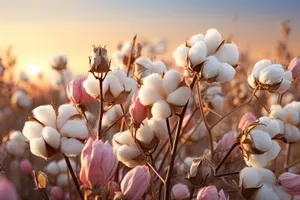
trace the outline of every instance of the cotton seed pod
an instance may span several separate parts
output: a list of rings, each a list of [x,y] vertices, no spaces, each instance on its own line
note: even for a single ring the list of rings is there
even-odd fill
[[[109,61],[107,54],[107,52],[106,48],[102,48],[101,46],[97,47],[95,47],[94,45],[92,54],[89,58],[90,70],[92,72],[101,73],[105,73],[109,71],[110,64]]]
[[[195,186],[199,187],[211,182],[213,178],[214,174],[214,169],[213,171],[212,163],[205,157],[199,157],[195,159],[194,159],[190,168],[190,170],[188,176],[188,180]]]

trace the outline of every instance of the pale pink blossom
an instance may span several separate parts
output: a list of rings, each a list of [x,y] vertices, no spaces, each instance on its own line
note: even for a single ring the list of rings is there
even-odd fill
[[[124,194],[125,199],[136,200],[140,200],[147,189],[151,178],[149,170],[147,166],[143,165],[144,166],[138,166],[134,168],[127,173],[123,179],[121,183],[121,189],[123,196]]]
[[[184,200],[189,198],[190,194],[190,192],[187,186],[183,184],[179,183],[175,185],[172,188],[171,195],[172,193],[172,199],[177,200]]]
[[[82,165],[80,173],[80,178],[85,188],[101,187],[106,185],[114,175],[117,168],[118,162],[117,157],[112,147],[108,143],[104,143],[100,140],[93,141],[93,139],[89,138],[83,149],[81,157],[81,161]]]
[[[52,196],[53,196],[55,200],[59,200],[63,199],[64,194],[62,189],[60,187],[56,186],[55,186],[51,188],[51,192],[50,192]]]
[[[141,103],[138,95],[138,91],[137,91],[132,98],[132,104],[130,106],[129,110],[130,114],[134,120],[138,123],[141,123],[147,117],[148,113],[148,108]]]
[[[288,69],[292,71],[292,76],[295,78],[300,75],[300,59],[299,57],[295,57],[290,63],[288,67]]]
[[[0,181],[0,199],[3,200],[18,200],[18,197],[17,192],[15,187],[10,181],[5,178],[2,178],[1,176]]]
[[[20,170],[24,173],[28,175],[31,175],[32,171],[32,163],[27,159],[22,159],[24,160],[20,161]]]
[[[282,173],[279,177],[280,184],[291,194],[294,195],[300,195],[300,175],[298,175],[288,172]]]
[[[237,133],[236,135],[236,132],[231,131],[233,132],[229,132],[223,135],[223,137],[218,141],[215,152],[216,152],[215,156],[216,160],[220,161],[225,155],[232,145],[234,144]],[[231,163],[235,162],[239,159],[240,155],[238,148],[235,148],[230,154],[228,158],[226,159],[225,163]]]
[[[76,104],[82,104],[86,106],[91,102],[93,98],[88,94],[83,86],[83,83],[86,79],[86,77],[82,76],[78,77],[77,77],[70,82],[67,86],[66,91],[67,91],[67,95],[71,103]]]
[[[246,126],[251,123],[255,121],[257,118],[252,112],[248,112],[244,114],[241,118],[238,125],[238,129],[241,131],[243,131]]]
[[[199,191],[196,199],[199,200],[227,200],[228,198],[227,199],[224,193],[222,189],[220,192],[218,192],[216,187],[214,186],[208,186],[203,188]]]

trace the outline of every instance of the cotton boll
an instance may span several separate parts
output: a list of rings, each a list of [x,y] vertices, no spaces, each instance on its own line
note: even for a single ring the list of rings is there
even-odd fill
[[[279,154],[281,149],[280,145],[276,141],[272,140],[272,145],[269,151],[268,150],[265,154],[266,159],[270,161],[270,160],[274,160],[278,155]]]
[[[116,76],[119,80],[121,83],[125,83],[127,78],[126,73],[125,71],[121,70],[113,70],[109,72],[108,73],[108,77],[110,74]]]
[[[162,95],[166,94],[165,93],[163,89],[163,80],[159,74],[152,74],[148,76],[143,80],[143,83],[146,88],[147,87],[151,88],[157,92],[158,93]]]
[[[73,138],[67,139],[69,138],[62,138],[61,141],[60,149],[62,153],[66,153],[65,154],[72,157],[77,155],[80,154],[84,146],[84,144],[78,140],[77,140]]]
[[[58,129],[61,129],[63,125],[67,122],[68,119],[69,121],[69,118],[77,114],[78,114],[78,112],[76,108],[77,107],[75,107],[71,104],[65,104],[61,105],[58,109],[57,124]]]
[[[149,70],[152,68],[152,61],[148,58],[147,58],[142,57],[135,60],[136,64],[142,65],[144,67]]]
[[[280,200],[279,198],[274,191],[273,191],[271,186],[264,184],[259,190],[256,195],[255,198],[255,200],[260,200],[269,199],[276,200]]]
[[[265,156],[265,154],[261,154],[255,155],[257,154],[252,154],[249,156],[249,160],[247,160],[245,159],[246,164],[247,166],[258,167],[264,167],[266,166],[268,161]]]
[[[251,74],[250,74],[247,79],[248,84],[253,88],[257,87],[256,86],[256,82],[254,76]]]
[[[263,184],[274,185],[276,184],[276,178],[273,172],[267,169],[263,168],[257,168],[257,172],[261,180],[261,181]]]
[[[263,60],[261,60],[256,63],[253,68],[252,73],[254,77],[258,79],[261,71],[266,68],[273,63],[269,60],[265,59]]]
[[[221,43],[222,41],[222,37],[220,33],[215,29],[209,29],[206,33],[204,39],[205,42],[207,46],[207,55],[213,54],[217,48]]]
[[[214,86],[212,86],[207,88],[206,93],[209,97],[210,94],[212,96],[216,94],[222,94],[222,88],[218,85]]]
[[[144,105],[145,105],[145,106],[154,104],[156,101],[161,100],[164,98],[161,95],[151,88],[150,88],[143,86],[142,86],[140,90],[138,95],[139,95],[140,102]]]
[[[283,79],[280,85],[280,86],[277,91],[280,93],[284,93],[285,92],[289,89],[291,85],[291,81],[290,81]]]
[[[61,133],[63,137],[70,137],[77,138],[82,140],[88,137],[88,129],[84,121],[80,119],[76,119],[72,120],[68,120],[62,128],[61,127],[60,133]]]
[[[156,101],[153,105],[151,111],[152,114],[154,119],[156,120],[160,120],[168,118],[171,114],[171,109],[168,103],[163,100],[158,100],[160,101]]]
[[[255,129],[251,131],[250,134],[256,148],[264,152],[270,149],[272,145],[272,141],[270,137],[267,132],[262,131],[258,130],[255,130]]]
[[[143,126],[139,126],[141,127],[137,130],[136,137],[137,140],[144,144],[150,144],[154,137],[154,135],[152,131],[147,127]]]
[[[49,126],[47,126],[42,130],[42,134],[43,138],[47,144],[55,149],[59,149],[58,148],[60,144],[60,140],[61,136],[60,135],[57,131],[57,130]]]
[[[220,95],[215,95],[210,101],[212,105],[212,106],[214,109],[215,110],[219,112],[222,112],[224,107],[224,97]]]
[[[289,124],[285,124],[285,132],[284,136],[287,143],[293,143],[299,141],[300,137],[300,135],[299,128],[298,128],[295,126]]]
[[[132,47],[132,42],[130,41],[126,41],[125,43],[124,41],[122,48],[121,47],[121,52],[128,57],[130,56],[130,52]],[[134,55],[136,51],[136,47],[134,45],[134,48],[132,50],[132,54]]]
[[[205,126],[204,122],[202,122],[198,125],[197,125],[196,129],[193,132],[190,138],[191,138],[192,141],[198,141],[204,137],[206,136],[206,130],[207,130]]]
[[[288,104],[283,108],[287,109],[291,109],[289,108],[296,110],[300,115],[300,102],[292,101],[294,102],[292,102]]]
[[[185,44],[181,44],[181,45],[177,47],[173,53],[173,56],[175,60],[177,66],[184,67],[187,65],[187,59],[186,59],[188,51],[189,51],[189,49]]]
[[[23,143],[26,139],[22,133],[21,131],[14,131],[10,133],[9,138],[10,140],[14,140],[18,142]]]
[[[291,199],[291,195],[286,192],[284,188],[285,187],[279,186],[273,186],[273,190],[279,198],[279,199],[283,200],[287,199]]]
[[[167,102],[173,105],[184,106],[190,97],[191,95],[191,89],[188,87],[180,87],[168,95],[166,101],[167,99]]]
[[[162,61],[156,61],[152,63],[152,67],[151,69],[152,73],[156,73],[160,74],[165,73],[167,72],[167,68],[164,62]]]
[[[37,138],[42,136],[41,133],[43,129],[43,126],[40,124],[36,122],[30,121],[26,121],[22,131],[25,137],[29,140],[34,139],[32,138]]]
[[[259,82],[270,85],[276,84],[281,82],[282,81],[282,77],[284,72],[284,69],[282,67],[278,67],[278,64],[274,64],[269,66],[268,67],[261,70],[259,76]],[[281,66],[280,64],[279,66]]]
[[[126,165],[131,168],[136,167],[134,166],[138,165],[138,162],[133,159],[137,158],[140,154],[140,152],[138,148],[134,146],[122,145],[117,150],[117,154],[118,160],[122,162]]]
[[[134,146],[135,144],[134,138],[132,136],[129,130],[127,130],[123,132],[120,132],[114,135],[113,140],[113,145],[114,147],[117,143],[121,144],[129,145],[130,146]],[[114,143],[115,141],[116,143]]]
[[[274,119],[281,119],[279,120],[285,121],[286,117],[286,111],[279,105],[272,105],[270,109],[271,111],[271,112],[269,116]]]
[[[109,76],[108,76],[104,79],[103,84],[103,94],[105,94],[108,90],[109,89],[114,97],[117,98],[124,89],[124,86],[120,83],[119,79],[115,76],[111,76],[113,75]]]
[[[92,76],[94,75],[90,74],[87,79],[83,82],[83,86],[88,94],[93,97],[96,98],[99,96],[100,92],[99,81],[93,77]]]
[[[45,105],[37,107],[32,111],[35,118],[44,124],[48,126],[55,127],[56,127],[56,113],[52,106],[53,105]]]
[[[56,180],[56,184],[61,187],[67,187],[68,185],[68,174],[66,173],[62,173],[60,174],[59,174]]]
[[[237,45],[234,43],[230,43],[226,44],[223,44],[215,54],[215,55],[220,62],[225,62],[229,64],[229,65],[233,65],[237,64],[239,56],[238,49]]]
[[[197,34],[193,36],[189,39],[188,43],[192,46],[197,42],[200,41],[204,41],[204,35],[202,34]]]
[[[37,156],[42,157],[46,159],[48,156],[46,146],[46,144],[43,138],[35,138],[31,140],[30,141],[30,149],[32,153],[33,154]]]
[[[236,72],[234,68],[230,65],[226,63],[221,63],[221,65],[219,69],[218,74],[217,81],[222,82],[228,81],[232,80]]]
[[[204,41],[198,41],[192,46],[188,53],[189,58],[192,64],[192,65],[196,65],[201,63],[204,62],[207,54],[206,53],[207,49],[206,44]]]
[[[258,187],[261,183],[261,178],[259,173],[258,172],[258,168],[244,167],[240,172],[240,185],[242,185],[242,183],[245,188],[249,188]]]
[[[288,70],[283,73],[283,78],[289,81],[292,81],[292,71],[290,70]]]
[[[220,62],[217,60],[215,56],[210,56],[206,58],[206,62],[204,62],[202,71],[202,75],[205,79],[209,79],[217,76],[218,74],[219,69],[221,66]]]
[[[295,110],[290,108],[286,108],[288,109],[284,109],[287,111],[286,120],[287,123],[292,124],[296,126],[298,125],[300,121],[300,117],[298,112]]]
[[[163,79],[163,87],[166,93],[168,94],[174,91],[179,85],[181,81],[181,77],[179,72],[176,70],[171,70],[167,71]]]
[[[59,168],[56,161],[53,161],[51,162],[47,165],[45,171],[48,173],[46,174],[51,174],[52,176],[56,176],[59,172]]]
[[[137,90],[136,82],[135,80],[131,78],[127,78],[124,84],[125,88],[125,91],[129,92],[130,91],[129,97],[130,96],[132,96]]]
[[[165,120],[156,120],[152,118],[151,119],[147,121],[147,124],[149,128],[153,131],[155,135],[159,140],[163,140],[167,138],[168,136],[168,131],[167,127],[166,122]]]
[[[269,132],[269,134],[272,139],[275,135],[280,134],[283,132],[283,128],[281,129],[280,123],[282,123],[281,121],[277,120],[271,120],[264,129],[268,134]]]

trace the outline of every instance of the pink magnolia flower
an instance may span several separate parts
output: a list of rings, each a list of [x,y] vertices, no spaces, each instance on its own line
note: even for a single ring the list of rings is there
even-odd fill
[[[0,199],[3,200],[18,200],[18,197],[17,192],[15,187],[10,181],[5,178],[1,177],[0,180]]]
[[[130,106],[129,110],[130,114],[135,121],[139,123],[141,123],[147,117],[148,113],[148,108],[142,104],[141,103],[138,95],[138,91],[137,91],[132,98],[132,104]]]
[[[118,160],[116,155],[112,147],[108,143],[104,143],[100,140],[93,141],[93,139],[89,138],[83,149],[81,156],[81,161],[82,165],[80,173],[80,178],[85,188],[101,187],[106,185],[114,175],[118,164]]]
[[[215,155],[216,160],[219,161],[224,157],[227,152],[234,143],[235,142],[236,132],[232,131],[225,134],[223,136],[218,142],[216,146]],[[231,153],[227,159],[226,159],[225,163],[231,163],[235,162],[239,159],[240,155],[239,149],[237,148],[235,148]]]
[[[147,166],[143,165],[144,166],[137,166],[128,172],[123,179],[121,183],[121,189],[123,196],[124,194],[125,199],[136,200],[140,200],[143,195],[147,189],[148,186],[151,178],[149,170]]]
[[[241,118],[238,125],[238,129],[241,131],[243,131],[246,126],[250,123],[254,122],[257,118],[252,112],[248,112],[244,114]]]
[[[290,194],[295,195],[300,195],[300,175],[298,175],[288,172],[286,172],[282,174],[278,178],[281,184]]]
[[[288,67],[288,69],[292,71],[292,76],[295,78],[300,75],[300,59],[299,57],[295,57],[290,63]]]
[[[172,199],[177,200],[183,200],[189,198],[190,194],[190,192],[187,186],[183,184],[179,183],[175,185],[172,188],[171,195],[172,193]]]
[[[56,186],[55,186],[51,188],[51,194],[54,198],[55,200],[59,200],[63,199],[64,194],[62,189],[60,187]]]
[[[20,161],[20,170],[24,173],[28,175],[30,175],[32,172],[32,166],[31,162],[27,159],[24,159]]]
[[[227,200],[227,198],[226,198],[224,193],[222,189],[220,192],[218,192],[216,187],[214,186],[208,186],[203,188],[199,191],[196,199],[199,200]]]
[[[83,86],[83,82],[87,79],[85,77],[81,76],[74,79],[68,84],[66,89],[67,91],[67,95],[71,103],[76,104],[82,104],[86,106],[91,102],[93,98],[88,94]]]

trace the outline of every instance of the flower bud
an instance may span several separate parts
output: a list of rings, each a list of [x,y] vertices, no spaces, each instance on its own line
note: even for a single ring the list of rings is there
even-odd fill
[[[291,194],[294,195],[300,195],[300,175],[295,174],[288,172],[281,174],[279,177],[280,184]]]
[[[86,106],[92,101],[92,97],[88,94],[82,84],[86,79],[85,77],[81,76],[72,80],[67,86],[67,95],[71,103],[75,104],[81,104]]]
[[[105,73],[109,71],[110,65],[109,60],[107,55],[107,51],[106,49],[101,47],[102,46],[96,47],[94,46],[92,54],[89,58],[90,62],[90,71],[93,72],[101,73]]]
[[[18,197],[16,189],[14,185],[8,180],[6,178],[0,177],[0,199],[3,200],[18,200]]]
[[[51,188],[51,192],[50,192],[51,194],[54,198],[54,200],[62,200],[64,195],[63,191],[59,186],[55,186]]]
[[[28,175],[31,175],[32,171],[32,166],[31,162],[27,159],[22,159],[24,160],[20,161],[20,170],[24,173]]]
[[[299,57],[295,57],[290,63],[288,67],[288,69],[292,71],[292,75],[294,79],[295,78],[300,75],[300,59]]]
[[[130,105],[129,112],[132,117],[134,120],[136,122],[140,124],[143,120],[147,118],[148,114],[148,108],[142,104],[141,103],[138,95],[138,91],[137,91],[132,98],[132,104]]]
[[[148,187],[151,177],[148,167],[143,165],[144,166],[138,166],[128,172],[123,179],[121,183],[121,189],[123,196],[124,194],[125,199],[136,200],[140,200],[146,191]]]
[[[194,185],[198,187],[208,183],[212,181],[214,175],[214,171],[212,167],[212,163],[205,157],[199,157],[195,159],[194,159],[190,168],[190,171],[188,175],[188,180]]]
[[[251,112],[248,112],[244,114],[241,118],[238,125],[238,129],[241,131],[243,131],[247,125],[253,122],[257,119],[255,115]]]
[[[205,187],[200,190],[199,191],[197,195],[197,200],[212,200],[210,199],[217,200],[227,200],[227,199],[222,189],[219,193],[214,185],[211,186]]]
[[[118,162],[117,158],[113,149],[108,143],[104,143],[100,140],[96,140],[94,141],[90,138],[85,145],[82,152],[81,159],[82,167],[80,173],[80,178],[86,188],[102,187],[105,186],[114,175],[117,168]]]
[[[172,199],[175,200],[187,200],[189,198],[190,194],[190,192],[187,186],[183,184],[179,183],[175,185],[172,187],[171,196],[172,194]]]

